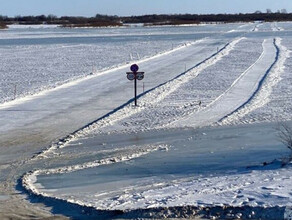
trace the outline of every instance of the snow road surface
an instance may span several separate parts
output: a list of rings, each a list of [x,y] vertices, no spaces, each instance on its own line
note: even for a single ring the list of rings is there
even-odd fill
[[[235,112],[242,106],[244,106],[253,96],[259,89],[263,80],[274,64],[277,60],[277,55],[278,51],[273,39],[269,39],[263,41],[263,52],[259,59],[236,79],[229,89],[226,91],[210,104],[205,108],[202,109],[198,112],[186,118],[175,123],[177,127],[178,126],[191,126],[189,127],[205,126],[221,120]]]

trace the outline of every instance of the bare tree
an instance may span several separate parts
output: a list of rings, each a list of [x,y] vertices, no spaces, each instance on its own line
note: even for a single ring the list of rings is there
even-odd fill
[[[281,13],[283,14],[287,14],[287,10],[285,9],[281,9]]]
[[[286,163],[286,164],[292,161],[292,127],[288,125],[285,123],[280,123],[278,127],[278,132],[279,130],[278,136],[281,142],[287,147],[291,150],[291,152],[287,162]]]
[[[58,16],[51,14],[50,14],[46,17],[51,21],[52,21],[58,18],[56,17]]]
[[[258,14],[260,14],[263,13],[259,10],[257,10],[253,13]]]
[[[273,13],[272,12],[272,10],[270,9],[266,9],[266,13],[269,14]]]

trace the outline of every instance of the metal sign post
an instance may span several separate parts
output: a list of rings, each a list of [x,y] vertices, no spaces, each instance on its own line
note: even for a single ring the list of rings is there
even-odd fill
[[[131,64],[130,70],[133,72],[127,72],[127,79],[132,81],[133,79],[134,81],[134,92],[135,102],[135,106],[137,106],[137,80],[142,80],[144,77],[144,72],[138,72],[139,68],[137,64],[133,64],[132,66]]]

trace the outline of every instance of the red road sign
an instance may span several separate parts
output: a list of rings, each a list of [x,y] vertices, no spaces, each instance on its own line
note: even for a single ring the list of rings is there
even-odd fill
[[[134,65],[131,65],[130,69],[132,72],[136,72],[140,69],[139,68],[137,64],[132,64]]]

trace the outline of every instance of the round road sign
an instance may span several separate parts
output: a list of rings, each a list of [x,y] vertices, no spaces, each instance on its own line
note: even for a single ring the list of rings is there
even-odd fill
[[[136,78],[136,79],[141,80],[144,78],[144,74],[142,73],[137,73]]]
[[[132,64],[134,65],[131,65],[130,69],[132,72],[136,72],[140,69],[139,68],[137,64]]]
[[[129,73],[128,72],[127,77],[129,80],[134,80],[135,78],[135,74],[133,73]]]

